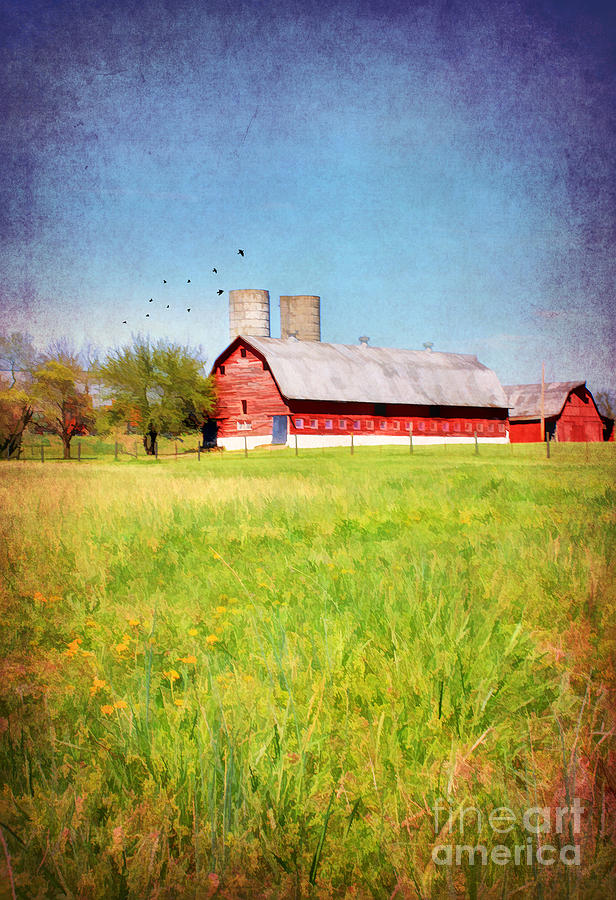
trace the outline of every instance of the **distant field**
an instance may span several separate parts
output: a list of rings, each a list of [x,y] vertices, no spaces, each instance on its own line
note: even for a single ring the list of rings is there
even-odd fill
[[[615,897],[616,547],[615,445],[555,445],[549,461],[540,445],[461,447],[381,448],[317,451],[269,450],[150,460],[126,456],[93,461],[85,438],[82,462],[0,462],[0,615],[0,830],[0,896],[32,898],[321,897],[351,898],[478,897]],[[460,844],[525,848],[519,864],[470,864],[468,853],[455,866],[434,864],[432,849]],[[576,796],[585,810],[579,831],[569,816],[536,836],[522,822],[528,808],[569,806]],[[579,845],[580,865],[538,863],[537,846]],[[509,807],[515,821],[507,833],[496,832],[486,817],[499,807]],[[447,831],[444,812],[435,830],[434,807],[457,813],[474,805],[476,812]]]

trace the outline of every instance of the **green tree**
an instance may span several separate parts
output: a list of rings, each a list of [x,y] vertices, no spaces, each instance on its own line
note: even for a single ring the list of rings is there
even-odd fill
[[[138,419],[143,435],[143,443],[147,454],[154,454],[157,437],[162,432],[179,433],[184,430],[198,430],[214,405],[214,393],[212,380],[204,375],[204,362],[198,353],[187,347],[163,341],[152,345],[148,339],[136,338],[133,344],[113,351],[97,369],[97,375],[107,387],[107,392],[114,404],[106,413],[109,423],[129,422]]]
[[[73,436],[84,432],[92,427],[95,420],[91,398],[86,386],[86,374],[76,355],[65,349],[57,349],[49,352],[38,367],[34,370],[35,422],[61,438],[63,445],[63,454],[65,459],[70,459],[70,447]]]
[[[13,333],[8,336],[0,336],[0,456],[19,457],[24,431],[33,417],[35,400],[33,371],[39,361],[29,336],[19,333]]]

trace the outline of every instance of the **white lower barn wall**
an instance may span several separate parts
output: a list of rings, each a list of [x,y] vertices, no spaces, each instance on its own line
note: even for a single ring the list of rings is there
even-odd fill
[[[310,434],[297,434],[297,448],[347,447],[351,447],[351,434],[345,435]],[[410,441],[409,436],[382,435],[358,433],[353,435],[353,442],[354,446],[396,445],[409,446]],[[454,436],[446,438],[442,436],[418,435],[413,434],[413,446],[428,445],[459,444],[474,444],[474,436]],[[479,444],[509,444],[509,436],[507,432],[503,437],[492,436],[488,437],[478,436],[477,440]],[[287,446],[295,447],[295,435],[289,435],[287,439]]]
[[[297,448],[304,448],[351,447],[351,435],[297,434]],[[230,451],[244,450],[245,446],[250,450],[271,444],[271,438],[266,435],[253,435],[249,434],[244,435],[219,437],[217,442],[218,446]],[[388,445],[409,446],[409,436],[383,435],[372,434],[353,434],[353,446],[365,446]],[[448,437],[413,434],[413,446],[464,444],[474,444],[474,436],[456,436]],[[509,433],[502,437],[492,436],[477,436],[477,444],[509,444]],[[289,434],[285,446],[295,448],[295,435]]]

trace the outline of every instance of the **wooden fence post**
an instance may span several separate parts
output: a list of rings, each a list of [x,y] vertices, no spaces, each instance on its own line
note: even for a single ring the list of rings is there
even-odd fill
[[[475,450],[475,454],[477,455],[479,451],[478,450],[478,443],[477,430],[475,430],[474,435]]]
[[[546,437],[545,441],[546,447],[546,458],[550,460],[550,444],[549,433]]]
[[[40,447],[41,455],[41,461],[43,464],[44,460],[44,445],[45,444],[41,443],[41,449]]]
[[[294,435],[295,443],[295,456],[298,456],[298,439],[297,434]]]
[[[197,457],[199,462],[200,462],[201,448],[200,444],[198,444],[197,451]]]
[[[177,457],[178,453],[177,448],[177,441],[175,441],[175,458],[177,462]]]
[[[409,450],[410,454],[413,454],[413,424],[411,421],[409,429]]]
[[[351,434],[351,455],[355,454],[354,453],[354,436],[352,432]]]
[[[244,456],[247,457],[248,455],[247,442],[247,438],[244,434]]]
[[[158,440],[155,440],[154,444],[155,454],[155,459],[158,460]]]
[[[81,441],[79,441],[78,444],[77,448],[78,454],[78,461],[81,461]]]

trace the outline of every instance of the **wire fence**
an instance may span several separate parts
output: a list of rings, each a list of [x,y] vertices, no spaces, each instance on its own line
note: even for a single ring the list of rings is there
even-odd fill
[[[565,443],[551,442],[529,444],[523,443],[489,444],[477,440],[462,445],[445,439],[441,442],[429,444],[417,444],[411,437],[407,445],[397,444],[364,445],[354,442],[351,435],[348,446],[304,448],[293,442],[289,445],[269,445],[265,436],[263,444],[251,449],[247,441],[237,450],[224,450],[220,447],[206,448],[200,444],[198,435],[179,436],[175,439],[162,437],[158,440],[153,454],[147,453],[142,440],[133,436],[123,436],[115,441],[95,436],[76,437],[71,441],[70,458],[65,457],[62,442],[52,435],[34,435],[23,441],[18,454],[9,455],[7,449],[0,454],[0,461],[26,461],[43,463],[56,461],[79,462],[105,461],[112,462],[196,459],[200,462],[202,455],[232,458],[254,456],[275,451],[297,456],[356,454],[382,454],[386,452],[427,455],[450,454],[452,458],[478,457],[500,459],[552,459],[575,462],[590,462],[616,459],[615,443]]]

